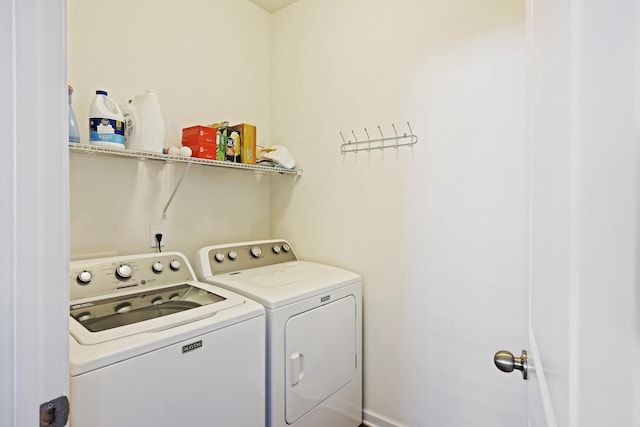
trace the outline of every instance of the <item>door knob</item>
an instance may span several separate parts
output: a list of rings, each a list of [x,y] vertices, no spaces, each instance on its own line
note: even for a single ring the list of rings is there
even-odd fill
[[[510,351],[502,350],[497,352],[494,356],[494,363],[498,369],[504,372],[512,372],[514,369],[522,371],[523,379],[526,380],[527,378],[528,365],[527,360],[527,354],[525,350],[522,350],[521,358],[515,357]]]

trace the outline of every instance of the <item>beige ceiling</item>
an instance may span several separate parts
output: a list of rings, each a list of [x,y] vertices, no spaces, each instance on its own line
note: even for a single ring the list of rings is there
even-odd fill
[[[293,3],[298,0],[249,0],[256,4],[268,12],[273,13]]]

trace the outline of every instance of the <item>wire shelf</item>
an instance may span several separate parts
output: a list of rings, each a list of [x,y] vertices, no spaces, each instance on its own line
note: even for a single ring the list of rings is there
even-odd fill
[[[106,147],[85,144],[69,143],[69,153],[79,153],[89,155],[98,155],[129,158],[144,160],[149,159],[159,161],[202,165],[206,166],[253,171],[258,173],[303,175],[303,169],[290,169],[273,166],[256,165],[228,162],[190,157],[184,157],[145,151],[133,150],[119,150]]]

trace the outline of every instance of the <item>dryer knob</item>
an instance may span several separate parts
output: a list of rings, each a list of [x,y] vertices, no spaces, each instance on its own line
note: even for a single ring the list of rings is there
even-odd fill
[[[170,268],[175,271],[177,271],[181,268],[181,264],[179,260],[175,259],[170,261]]]
[[[284,244],[283,243],[282,248],[285,253],[288,253],[290,250],[290,246],[288,244]]]
[[[223,253],[221,252],[217,252],[214,256],[215,260],[218,262],[223,262],[225,257]]]
[[[157,261],[153,263],[152,268],[153,272],[158,273],[162,272],[164,267],[162,263],[163,262]]]
[[[276,245],[275,244],[272,248],[274,254],[278,254],[282,251],[281,250],[280,246]]]
[[[92,273],[86,270],[83,270],[83,271],[79,273],[77,279],[80,284],[85,285],[90,283],[92,279]]]
[[[235,251],[230,251],[229,253],[228,251],[228,256],[230,260],[234,260],[237,259],[237,252]]]
[[[116,276],[120,279],[127,279],[131,278],[133,271],[130,265],[126,264],[120,264],[116,269]]]
[[[250,253],[251,251],[251,255],[255,258],[259,258],[261,256],[262,252],[260,248],[256,246],[254,247],[252,247]]]

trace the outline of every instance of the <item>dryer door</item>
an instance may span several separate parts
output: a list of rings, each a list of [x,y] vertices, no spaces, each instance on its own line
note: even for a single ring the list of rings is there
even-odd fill
[[[285,327],[286,374],[285,372],[286,389],[285,414],[287,423],[291,424],[320,404],[354,378],[356,370],[356,302],[354,296],[348,296],[334,302],[313,309],[290,318]]]

